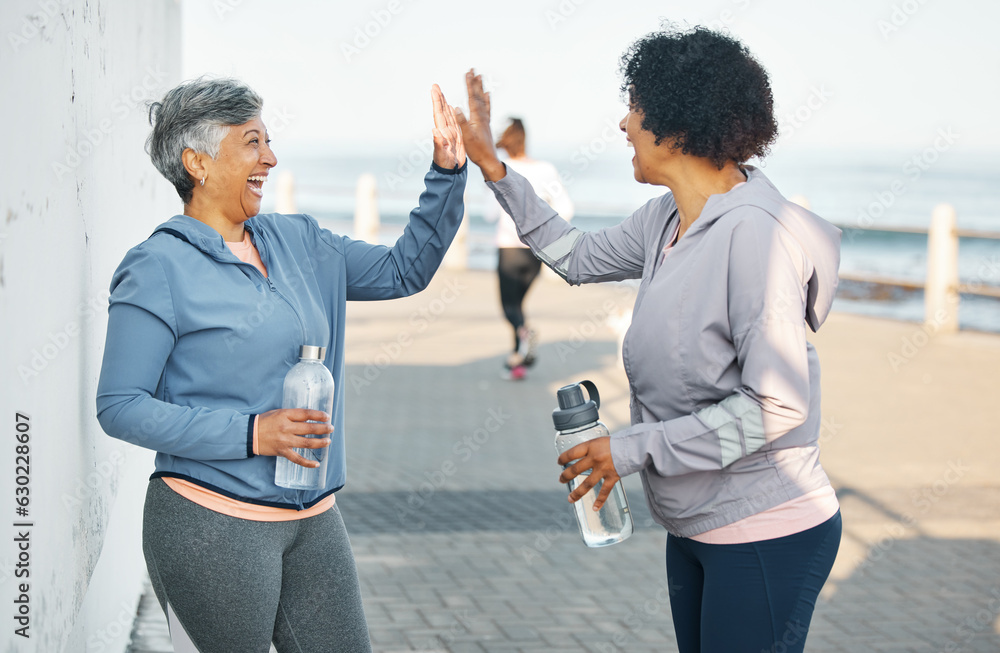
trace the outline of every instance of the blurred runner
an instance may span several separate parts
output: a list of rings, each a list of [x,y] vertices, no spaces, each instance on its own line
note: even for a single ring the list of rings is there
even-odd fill
[[[514,222],[492,195],[488,193],[484,217],[487,222],[497,222],[496,243],[498,250],[498,272],[500,299],[504,315],[514,331],[513,349],[504,362],[503,379],[520,380],[525,379],[527,369],[534,364],[536,356],[537,333],[526,324],[523,308],[524,297],[540,271],[541,263],[519,239]],[[563,218],[569,221],[573,216],[573,206],[554,166],[550,163],[528,157],[526,151],[526,132],[521,119],[513,117],[495,145],[506,151],[505,163],[528,180],[537,194]]]

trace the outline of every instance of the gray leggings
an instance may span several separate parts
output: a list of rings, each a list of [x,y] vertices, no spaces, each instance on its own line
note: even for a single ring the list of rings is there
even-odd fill
[[[279,522],[262,522],[236,518],[207,509],[175,493],[158,477],[148,483],[143,524],[143,549],[152,586],[164,612],[172,611],[201,653],[268,653],[272,640],[279,653],[367,652],[371,647],[356,568],[347,533],[337,506],[307,519]]]

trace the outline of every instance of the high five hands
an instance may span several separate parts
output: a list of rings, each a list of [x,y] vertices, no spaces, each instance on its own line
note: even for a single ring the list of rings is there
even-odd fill
[[[459,107],[453,108],[454,118],[461,131],[462,137],[468,156],[481,170],[487,181],[498,181],[506,175],[506,168],[497,156],[490,128],[490,94],[484,91],[482,76],[476,74],[471,68],[466,74],[470,115],[467,118]]]
[[[466,153],[463,143],[463,133],[457,126],[453,107],[448,105],[438,85],[434,84],[432,88],[432,98],[434,126],[433,133],[433,141],[434,145],[433,160],[439,167],[450,170],[464,165],[466,158]]]
[[[490,127],[490,94],[484,91],[482,77],[471,68],[466,74],[466,83],[468,91],[469,113],[467,118],[459,107],[453,108],[455,120],[461,131],[463,143],[468,156],[481,169],[485,180],[495,182],[506,176],[506,166],[498,159]],[[604,437],[585,442],[563,453],[558,460],[559,465],[565,465],[571,461],[576,461],[564,469],[559,478],[560,483],[566,483],[589,469],[589,474],[569,496],[571,502],[577,501],[603,480],[603,484],[594,504],[595,511],[601,507],[620,478],[615,469],[611,455],[610,438]]]

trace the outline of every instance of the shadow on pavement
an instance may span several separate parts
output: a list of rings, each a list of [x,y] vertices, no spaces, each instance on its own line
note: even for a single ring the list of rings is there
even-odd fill
[[[908,651],[955,653],[961,651],[1000,652],[997,617],[1000,613],[1000,544],[991,540],[917,537],[912,539],[884,540],[869,549],[867,556],[848,578],[837,583],[833,597],[819,604],[811,633],[807,651],[841,650],[824,648],[812,640],[835,641],[849,650]]]

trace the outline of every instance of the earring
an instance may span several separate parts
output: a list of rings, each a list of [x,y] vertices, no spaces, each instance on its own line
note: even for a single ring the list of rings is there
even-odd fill
[[[207,178],[207,174],[206,177],[201,178],[200,183],[201,186],[203,187],[205,184],[205,179]]]

